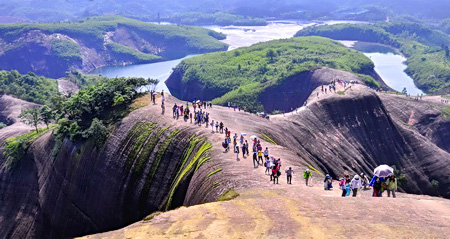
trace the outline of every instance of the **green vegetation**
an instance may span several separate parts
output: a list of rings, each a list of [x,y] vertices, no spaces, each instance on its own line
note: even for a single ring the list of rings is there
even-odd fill
[[[31,145],[35,139],[44,134],[49,130],[54,128],[54,126],[48,128],[42,129],[13,138],[9,138],[4,141],[4,146],[5,146],[4,150],[3,155],[6,160],[5,167],[9,169],[13,169],[15,165],[18,161],[24,157],[28,149]]]
[[[217,201],[228,201],[233,199],[239,196],[239,192],[238,194],[235,190],[231,189],[225,192],[221,195],[219,197]]]
[[[308,164],[307,166],[312,170],[319,174],[323,176],[326,176],[324,174],[312,166],[313,165]]]
[[[109,79],[108,78],[98,75],[92,74],[86,75],[88,74],[83,74],[77,71],[67,71],[65,79],[66,79],[72,82],[78,86],[80,87],[84,86],[88,86],[93,85],[101,81],[105,81]]]
[[[277,145],[279,144],[275,142],[272,138],[265,134],[262,134],[262,137],[269,142],[275,145]]]
[[[445,105],[447,106],[443,106],[441,109],[442,115],[445,119],[446,118],[450,116],[450,105]]]
[[[216,40],[218,38],[222,39],[224,36],[211,30],[203,28],[187,26],[165,25],[158,25],[118,16],[104,16],[100,17],[95,17],[87,18],[78,22],[51,23],[15,24],[0,25],[0,38],[8,42],[10,42],[28,32],[32,30],[40,30],[48,34],[52,34],[57,33],[64,34],[74,39],[81,39],[86,45],[102,47],[104,43],[104,36],[106,32],[115,31],[118,27],[123,27],[131,30],[142,38],[151,42],[156,39],[163,40],[167,42],[174,41],[196,51],[209,51],[226,49],[226,45]],[[56,42],[57,49],[61,48],[70,49],[70,55],[77,55],[76,47],[65,40]]]
[[[213,175],[217,173],[222,171],[224,169],[220,168],[216,170],[215,170],[207,175],[207,178],[209,178]]]
[[[7,126],[5,123],[1,122],[0,123],[0,129],[1,129]]]
[[[338,91],[337,94],[340,95],[345,95],[345,91]]]
[[[182,81],[188,84],[192,82],[200,82],[206,90],[214,92],[218,97],[213,100],[213,104],[225,104],[229,102],[234,102],[248,109],[263,110],[258,98],[264,89],[279,85],[298,74],[324,66],[356,73],[363,73],[373,69],[373,63],[362,54],[354,50],[348,49],[339,43],[322,37],[304,37],[266,42],[254,45],[250,47],[242,48],[227,52],[212,53],[183,60],[176,68],[184,73]]]
[[[189,144],[185,151],[183,155],[183,160],[175,177],[172,183],[168,201],[166,205],[166,210],[170,209],[173,198],[175,192],[182,180],[183,180],[191,173],[199,168],[199,162],[205,162],[206,159],[209,159],[208,154],[212,147],[211,143],[205,142],[205,138],[199,138],[195,135],[190,138]],[[192,154],[197,148],[197,152],[192,156]]]
[[[405,72],[412,77],[418,87],[428,93],[446,93],[450,92],[450,59],[448,47],[450,44],[450,37],[442,32],[436,31],[417,23],[401,22],[393,22],[391,23],[363,24],[345,24],[317,26],[307,28],[298,32],[295,36],[320,36],[327,37],[338,40],[355,40],[381,43],[398,48],[408,59],[408,67]]]
[[[163,213],[163,212],[158,211],[153,213],[152,213],[144,218],[143,221],[149,221],[153,219],[155,217]]]
[[[56,80],[38,76],[35,74],[30,72],[30,73],[23,75],[14,70],[9,72],[7,71],[0,71],[0,94],[8,94],[27,101],[36,103],[41,104],[51,104],[53,99],[58,95],[58,89],[57,85]]]
[[[119,57],[119,59],[126,58],[131,58],[133,62],[137,63],[141,63],[150,62],[161,59],[161,57],[159,56],[154,55],[140,52],[130,47],[115,43],[111,42],[111,43],[106,44],[106,47],[112,51],[115,55]]]
[[[225,26],[229,25],[242,26],[264,26],[268,24],[264,19],[260,18],[255,18],[239,15],[235,15],[222,12],[210,13],[192,12],[186,13],[178,14],[167,19],[162,19],[174,23],[186,25],[216,25]]]
[[[53,54],[54,55],[66,61],[71,61],[75,60],[78,61],[82,61],[80,49],[79,45],[75,42],[68,40],[55,39],[51,41],[51,50]]]

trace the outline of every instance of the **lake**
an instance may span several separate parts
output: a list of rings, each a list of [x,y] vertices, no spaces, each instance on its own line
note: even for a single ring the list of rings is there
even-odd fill
[[[292,21],[272,21],[266,26],[227,26],[223,27],[217,26],[203,26],[224,34],[228,37],[222,41],[230,45],[229,50],[252,45],[258,43],[272,40],[290,38],[298,31],[306,27],[315,25],[347,23],[362,24],[367,22],[345,21],[300,22]],[[413,80],[404,72],[406,68],[405,62],[407,60],[394,49],[380,44],[371,44],[352,41],[341,41],[345,45],[356,49],[362,52],[374,62],[376,71],[388,86],[401,92],[405,86],[409,94],[413,95],[422,94],[422,91],[415,87]],[[122,66],[108,66],[97,69],[90,73],[100,74],[109,77],[134,77],[155,78],[161,80],[156,88],[157,92],[163,90],[170,93],[164,82],[165,82],[172,72],[172,69],[184,59],[194,56],[190,55],[183,58],[169,61],[153,63]]]
[[[401,92],[405,87],[408,94],[414,95],[412,96],[423,94],[423,92],[415,86],[413,79],[407,75],[404,71],[407,67],[406,63],[407,59],[397,51],[398,50],[385,45],[374,43],[351,41],[339,41],[347,46],[362,52],[365,55],[371,59],[375,66],[375,70],[378,74],[388,86],[397,91]]]

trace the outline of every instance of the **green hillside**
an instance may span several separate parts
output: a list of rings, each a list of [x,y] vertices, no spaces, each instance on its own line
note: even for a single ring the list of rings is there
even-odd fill
[[[309,27],[298,32],[295,36],[321,36],[339,40],[353,40],[382,43],[398,48],[408,59],[408,67],[406,71],[414,80],[416,85],[421,89],[428,93],[450,93],[450,59],[448,51],[450,44],[450,37],[442,32],[430,29],[422,25],[415,23],[393,22],[395,23],[359,24],[347,24],[329,25]]]

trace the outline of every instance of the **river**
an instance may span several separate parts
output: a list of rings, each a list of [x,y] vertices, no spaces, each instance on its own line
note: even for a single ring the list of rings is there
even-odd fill
[[[346,46],[361,51],[365,55],[371,59],[375,66],[375,70],[378,74],[388,86],[397,91],[402,92],[405,87],[407,92],[407,93],[413,95],[420,95],[424,92],[417,88],[412,78],[405,73],[407,59],[397,51],[398,50],[385,45],[374,43],[351,41],[339,41]]]
[[[228,37],[222,41],[229,45],[229,50],[252,45],[256,43],[279,39],[290,38],[298,31],[306,27],[314,25],[348,23],[361,24],[366,22],[346,21],[303,22],[289,21],[272,21],[266,26],[205,26],[205,27],[225,34]],[[409,94],[415,95],[423,93],[414,84],[411,78],[404,73],[406,66],[404,63],[407,60],[401,55],[392,50],[387,52],[385,48],[365,46],[364,49],[356,49],[361,51],[367,56],[371,58],[375,65],[375,70],[390,87],[398,91],[402,91],[405,86]],[[161,80],[156,88],[157,92],[163,90],[170,93],[164,82],[165,82],[172,72],[172,69],[184,59],[194,56],[190,55],[183,58],[174,60],[154,63],[129,65],[125,66],[110,66],[99,68],[90,73],[100,74],[109,77],[134,77],[155,78]],[[347,46],[357,48],[363,45],[353,41],[343,41]]]

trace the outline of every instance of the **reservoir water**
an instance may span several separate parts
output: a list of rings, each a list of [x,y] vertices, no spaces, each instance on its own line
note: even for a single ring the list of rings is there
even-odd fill
[[[252,45],[256,43],[278,39],[290,38],[298,31],[306,27],[314,25],[348,23],[361,24],[366,22],[343,21],[305,22],[287,21],[272,21],[266,26],[227,26],[223,27],[217,26],[205,26],[205,27],[225,34],[228,37],[222,41],[230,45],[229,50]],[[391,48],[377,44],[372,45],[351,41],[342,41],[346,46],[354,48],[362,52],[367,56],[372,59],[375,65],[375,70],[390,87],[401,92],[405,86],[409,94],[414,95],[423,93],[414,84],[412,79],[404,72],[407,66],[403,63],[407,60]],[[161,80],[156,88],[157,92],[162,90],[169,92],[164,82],[165,82],[172,72],[172,69],[183,60],[194,55],[190,55],[183,58],[169,61],[153,63],[122,66],[110,66],[99,68],[90,73],[100,74],[109,77],[134,77],[155,78]]]
[[[375,70],[378,74],[388,86],[397,91],[402,92],[405,87],[407,92],[413,96],[423,94],[423,92],[415,86],[413,79],[407,75],[404,70],[407,68],[406,61],[408,60],[395,49],[385,45],[374,43],[351,41],[340,41],[345,45],[360,51],[365,55],[371,59],[375,66]]]

